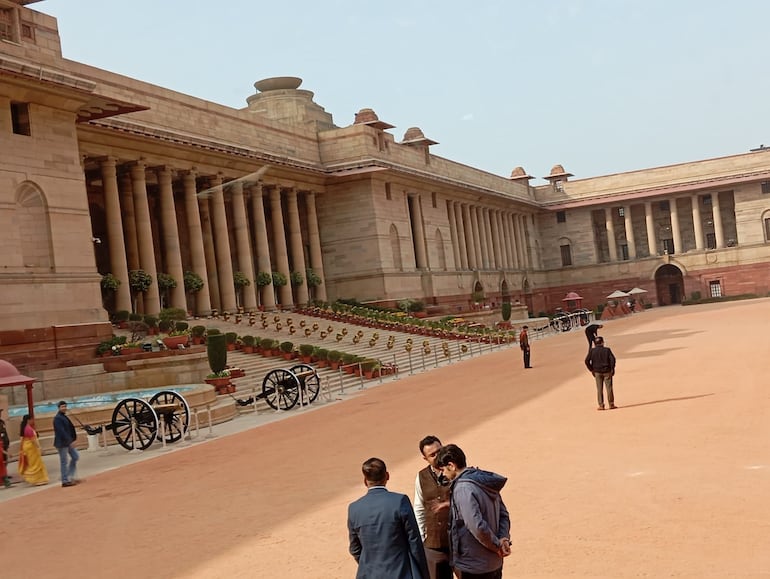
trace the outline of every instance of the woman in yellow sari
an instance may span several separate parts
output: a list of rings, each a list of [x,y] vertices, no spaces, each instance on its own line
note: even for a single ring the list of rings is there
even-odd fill
[[[31,419],[29,415],[24,415],[20,429],[21,443],[19,461],[18,465],[19,473],[27,483],[38,486],[48,484],[48,475],[47,470],[42,460],[38,436],[34,428],[34,419]]]

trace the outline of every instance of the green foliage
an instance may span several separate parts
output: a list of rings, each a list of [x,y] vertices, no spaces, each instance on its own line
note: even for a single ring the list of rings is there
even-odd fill
[[[265,338],[260,341],[260,347],[265,350],[271,350],[273,347],[274,340],[271,338]]]
[[[187,293],[196,293],[200,291],[204,286],[204,282],[202,278],[196,273],[192,271],[184,271],[184,288]]]
[[[134,343],[139,341],[143,339],[146,335],[149,329],[146,323],[142,321],[128,321],[128,329],[131,333],[130,342]]]
[[[511,317],[512,313],[512,308],[511,303],[506,301],[502,303],[501,310],[502,317],[503,321],[509,321]]]
[[[304,282],[304,278],[301,272],[297,271],[293,271],[290,275],[291,285],[296,287],[297,286],[301,286]]]
[[[160,311],[159,316],[160,320],[186,320],[187,316],[187,312],[182,308],[165,308]]]
[[[158,327],[160,331],[164,333],[168,333],[169,332],[171,328],[173,323],[171,320],[163,319],[158,323]]]
[[[139,269],[140,270],[133,270],[129,272],[129,285],[132,290],[137,293],[145,293],[150,287],[153,281],[153,277],[143,270]]]
[[[158,322],[158,318],[156,316],[150,315],[145,315],[143,319],[143,320],[147,325],[149,328],[153,328],[157,327]]]
[[[139,313],[131,312],[128,317],[128,320],[133,322],[137,321],[141,321],[143,316]]]
[[[264,287],[273,283],[273,279],[272,275],[268,272],[260,271],[257,275],[256,282],[259,287]]]
[[[174,325],[174,329],[178,332],[185,332],[187,331],[189,327],[189,323],[185,321],[177,321]]]
[[[425,310],[425,305],[423,301],[419,300],[412,300],[409,306],[409,311],[412,312],[420,312]]]
[[[320,360],[328,360],[329,350],[324,348],[318,348],[314,351],[314,355]]]
[[[117,322],[123,322],[128,321],[128,320],[130,316],[130,312],[127,310],[118,310],[120,311],[116,311],[113,315],[113,319]]]
[[[331,362],[338,362],[341,360],[342,356],[342,352],[335,350],[329,350],[327,355],[327,359]]]
[[[255,345],[256,341],[255,337],[251,335],[243,335],[242,340],[244,345],[247,346],[253,347]]]
[[[306,268],[306,275],[307,283],[308,287],[316,287],[321,285],[322,281],[321,277],[310,268]]]
[[[102,276],[100,284],[102,289],[108,291],[116,291],[121,283],[119,279],[110,273],[107,273]]]
[[[207,341],[207,355],[210,368],[214,374],[221,372],[226,368],[227,362],[227,350],[226,346],[225,335],[221,334],[209,334]]]
[[[240,289],[251,285],[251,281],[248,278],[243,272],[239,271],[235,271],[233,274],[233,282],[236,289]]]
[[[285,275],[280,272],[272,272],[272,282],[275,287],[281,287],[286,285],[288,281]]]
[[[237,338],[237,333],[235,332],[226,332],[225,335],[226,340],[226,344],[233,344],[236,342]]]
[[[293,351],[293,347],[294,347],[293,343],[289,341],[285,341],[281,343],[280,344],[280,350],[285,353],[290,353]]]
[[[315,346],[311,344],[300,344],[298,348],[299,351],[302,356],[310,356],[314,353]]]
[[[191,332],[194,337],[203,337],[206,332],[206,328],[204,326],[200,325],[196,325],[191,328]]]
[[[209,328],[205,331],[208,336],[213,335],[220,334],[222,333],[220,329],[216,328]]]
[[[157,281],[159,289],[163,291],[176,288],[177,286],[177,281],[169,274],[161,272],[157,274]]]

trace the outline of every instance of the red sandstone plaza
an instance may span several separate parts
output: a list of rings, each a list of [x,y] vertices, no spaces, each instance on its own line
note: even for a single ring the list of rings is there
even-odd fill
[[[390,468],[390,489],[412,495],[415,472],[422,466],[415,443],[428,432],[463,446],[473,464],[505,474],[510,479],[502,494],[511,512],[514,553],[506,563],[506,577],[758,577],[767,573],[770,506],[768,444],[770,405],[766,389],[768,299],[697,306],[659,308],[607,323],[602,333],[619,358],[616,388],[618,411],[596,413],[593,381],[582,365],[585,343],[582,333],[560,334],[533,344],[533,371],[523,371],[518,350],[505,350],[367,390],[346,400],[254,429],[90,477],[87,483],[70,489],[52,488],[1,504],[4,577],[23,577],[34,554],[36,577],[125,573],[128,561],[159,576],[172,578],[322,577],[331,579],[354,576],[355,566],[347,551],[345,520],[347,503],[364,493],[358,465],[371,455],[383,456]]]

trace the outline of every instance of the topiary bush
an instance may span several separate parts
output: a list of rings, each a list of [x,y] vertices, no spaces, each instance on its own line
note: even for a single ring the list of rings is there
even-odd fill
[[[210,368],[213,373],[218,373],[223,371],[227,365],[227,350],[225,338],[225,335],[221,334],[209,334],[207,341],[207,355]]]

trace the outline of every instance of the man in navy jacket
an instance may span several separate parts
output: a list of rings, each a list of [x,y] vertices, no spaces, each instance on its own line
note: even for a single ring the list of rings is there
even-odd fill
[[[371,458],[363,463],[362,468],[367,494],[349,505],[348,514],[349,550],[358,563],[357,579],[429,579],[429,574],[423,544],[412,506],[406,495],[390,492],[385,488],[389,477],[384,460]]]
[[[74,445],[77,437],[75,427],[66,415],[67,409],[67,404],[65,400],[58,403],[58,412],[54,418],[53,424],[54,428],[54,445],[58,452],[60,460],[62,487],[68,487],[73,486],[79,482],[76,476],[77,462],[79,459],[79,454]]]

